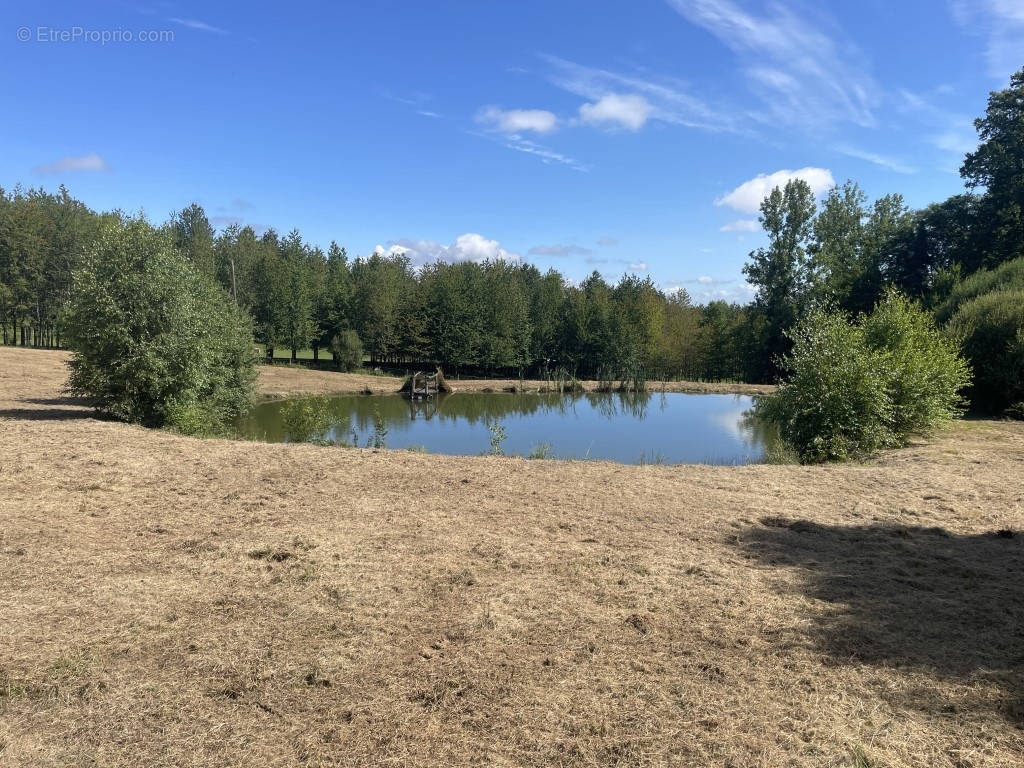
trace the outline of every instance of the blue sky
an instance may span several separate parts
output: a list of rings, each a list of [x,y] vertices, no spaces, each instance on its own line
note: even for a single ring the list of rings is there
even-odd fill
[[[155,221],[196,199],[219,227],[233,221],[300,232],[324,247],[334,238],[356,256],[381,248],[407,251],[415,262],[500,255],[554,267],[575,280],[596,269],[613,280],[627,270],[649,275],[665,289],[684,285],[695,298],[749,298],[740,270],[748,251],[762,241],[754,226],[758,198],[774,184],[797,172],[821,192],[832,182],[855,178],[873,198],[895,190],[917,207],[962,190],[957,168],[976,140],[971,120],[983,112],[988,91],[1005,86],[1010,73],[1024,63],[1024,0],[861,0],[857,3],[735,0],[584,0],[311,2],[7,2],[0,12],[1,79],[9,110],[1,124],[0,185],[67,186],[95,209],[143,210]],[[156,41],[137,40],[151,30]]]

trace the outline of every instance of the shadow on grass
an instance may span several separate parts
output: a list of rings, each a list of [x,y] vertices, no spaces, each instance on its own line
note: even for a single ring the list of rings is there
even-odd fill
[[[997,688],[1002,694],[982,700],[953,700],[942,691],[919,687],[911,690],[890,690],[885,694],[895,705],[938,712],[954,712],[962,708],[992,708],[1019,727],[1024,727],[1024,533],[997,530],[981,535],[956,536],[940,528],[904,527],[888,525],[830,526],[778,518],[763,518],[760,526],[750,529],[740,542],[749,556],[772,566],[800,568],[804,595],[830,604],[811,619],[807,631],[815,647],[838,663],[863,663],[886,668],[911,668],[959,684],[983,683]]]
[[[85,398],[73,397],[61,398],[25,398],[16,402],[24,403],[28,406],[46,406],[44,407],[20,407],[0,409],[0,418],[28,420],[59,420],[86,419],[109,420],[109,418],[91,407],[92,401]]]

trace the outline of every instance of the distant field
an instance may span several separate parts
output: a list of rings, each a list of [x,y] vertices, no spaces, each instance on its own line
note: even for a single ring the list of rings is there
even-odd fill
[[[287,348],[274,347],[274,360],[291,360],[291,350]],[[297,359],[302,360],[314,360],[312,348],[306,348],[297,351]],[[329,349],[322,347],[319,351],[319,360],[333,360],[333,356]],[[260,351],[261,355],[265,355],[265,346],[258,343],[257,347]]]

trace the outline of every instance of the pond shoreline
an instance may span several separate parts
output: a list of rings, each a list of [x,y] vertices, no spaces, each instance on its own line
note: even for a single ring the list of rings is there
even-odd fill
[[[344,373],[275,365],[260,365],[256,399],[260,402],[292,398],[307,395],[356,394],[396,394],[403,383],[400,377],[362,373]],[[726,382],[651,381],[647,385],[647,391],[690,394],[729,394],[758,395],[771,394],[776,386]],[[510,392],[550,392],[558,390],[550,381],[531,379],[467,379],[447,378],[454,392],[482,392],[487,393]],[[602,383],[595,380],[579,381],[585,392],[599,391]]]

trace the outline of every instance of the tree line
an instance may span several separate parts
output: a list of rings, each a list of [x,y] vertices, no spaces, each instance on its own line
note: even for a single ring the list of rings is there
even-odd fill
[[[914,211],[895,192],[871,201],[852,180],[831,189],[819,204],[806,183],[797,179],[771,192],[760,208],[767,244],[751,252],[744,272],[756,295],[748,305],[715,301],[697,306],[684,290],[663,291],[650,279],[626,274],[613,284],[595,272],[579,283],[529,264],[505,261],[432,263],[416,268],[406,256],[376,253],[354,259],[333,240],[325,249],[304,240],[296,229],[286,234],[233,225],[217,233],[200,205],[192,204],[152,228],[252,318],[255,338],[272,358],[275,349],[312,349],[314,359],[340,335],[354,333],[373,365],[441,364],[451,372],[539,375],[558,369],[580,377],[672,377],[774,381],[791,342],[786,332],[812,307],[827,305],[855,314],[869,311],[890,287],[932,309],[940,306],[969,278],[1024,256],[1024,70],[1014,75],[1008,89],[991,94],[987,114],[976,122],[981,144],[965,158],[961,173],[969,189],[944,201]],[[125,218],[119,211],[98,214],[61,187],[55,194],[39,189],[0,190],[0,325],[3,343],[62,347],[61,314],[75,289],[73,276],[109,221]]]

